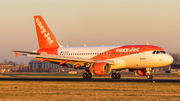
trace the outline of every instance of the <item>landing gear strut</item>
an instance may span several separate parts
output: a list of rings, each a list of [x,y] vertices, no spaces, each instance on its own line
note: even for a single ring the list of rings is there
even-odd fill
[[[86,73],[83,73],[82,77],[83,75],[83,79],[91,79],[92,78],[92,74],[88,72],[84,72]]]
[[[121,77],[121,75],[118,70],[116,73],[112,73],[111,77],[113,78],[111,79],[120,79]]]

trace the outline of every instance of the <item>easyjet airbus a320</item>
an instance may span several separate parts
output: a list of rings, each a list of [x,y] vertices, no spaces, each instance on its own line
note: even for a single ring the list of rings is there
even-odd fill
[[[34,16],[34,18],[37,34],[38,41],[39,45],[39,49],[34,51],[26,51],[12,50],[15,52],[16,56],[21,55],[32,57],[34,57],[37,59],[41,60],[41,62],[47,61],[58,64],[62,66],[74,68],[84,69],[85,73],[83,74],[83,78],[86,79],[91,79],[93,75],[97,75],[101,76],[105,75],[110,74],[111,70],[115,70],[117,71],[111,74],[112,79],[120,79],[121,75],[120,76],[120,71],[123,69],[129,69],[130,72],[134,72],[136,76],[137,75],[143,76],[147,76],[148,80],[153,78],[152,73],[153,73],[153,69],[156,68],[165,66],[169,65],[173,62],[173,58],[168,54],[167,54],[165,50],[160,47],[151,45],[133,45],[101,46],[90,46],[68,47],[64,47],[59,44],[53,35],[41,16]],[[69,64],[71,64],[74,66],[69,66]]]

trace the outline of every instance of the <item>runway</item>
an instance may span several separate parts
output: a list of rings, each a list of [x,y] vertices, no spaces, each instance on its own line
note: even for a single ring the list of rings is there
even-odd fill
[[[0,81],[60,81],[75,82],[157,82],[155,83],[160,82],[167,82],[165,83],[173,82],[180,83],[180,79],[123,79],[125,78],[121,79],[117,79],[105,78],[94,78],[90,79],[74,78],[24,78],[26,77],[20,78],[21,77],[17,78],[0,78]]]

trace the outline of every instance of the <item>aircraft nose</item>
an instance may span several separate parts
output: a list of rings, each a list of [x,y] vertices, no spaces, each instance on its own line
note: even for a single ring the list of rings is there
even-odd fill
[[[169,65],[172,63],[174,59],[173,60],[172,56],[168,55],[164,58],[166,64]]]

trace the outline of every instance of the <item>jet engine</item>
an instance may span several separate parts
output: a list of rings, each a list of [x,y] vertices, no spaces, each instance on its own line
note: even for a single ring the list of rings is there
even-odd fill
[[[148,76],[148,74],[146,70],[147,69],[129,69],[130,72],[134,72],[136,76],[137,75],[144,76]]]
[[[109,74],[111,71],[110,65],[107,63],[92,63],[90,66],[89,71],[90,71],[92,75],[99,75],[100,76]]]

